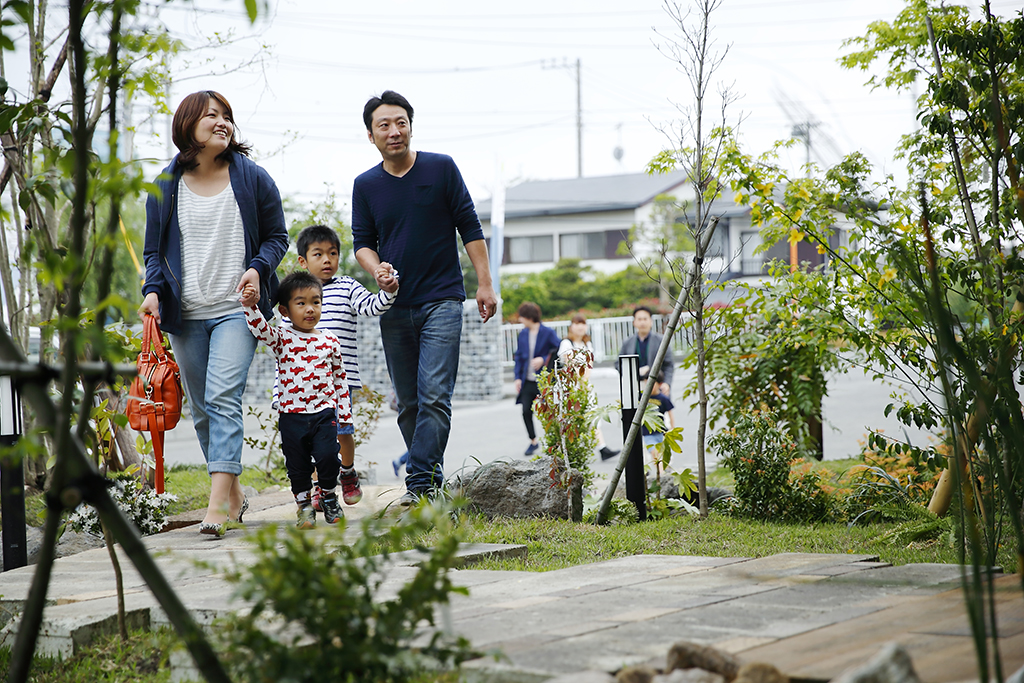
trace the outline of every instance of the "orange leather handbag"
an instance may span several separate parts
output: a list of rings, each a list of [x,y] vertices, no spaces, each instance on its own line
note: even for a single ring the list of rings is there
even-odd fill
[[[174,428],[180,419],[183,400],[183,392],[178,365],[168,354],[165,348],[163,335],[154,317],[147,314],[144,319],[143,343],[137,361],[137,375],[130,386],[126,409],[130,427],[137,431],[147,431],[152,433],[156,460],[156,488],[158,493],[163,493],[163,432]]]

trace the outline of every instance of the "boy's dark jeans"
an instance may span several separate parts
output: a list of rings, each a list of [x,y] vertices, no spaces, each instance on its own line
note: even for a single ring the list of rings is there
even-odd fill
[[[336,488],[341,467],[335,410],[331,408],[313,414],[297,413],[280,413],[279,418],[279,428],[286,467],[293,495],[312,489],[312,473],[316,470],[320,487],[324,489]]]

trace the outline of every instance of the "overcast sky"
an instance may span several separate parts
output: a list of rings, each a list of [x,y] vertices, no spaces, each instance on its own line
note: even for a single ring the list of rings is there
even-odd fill
[[[456,160],[475,199],[488,199],[500,173],[505,182],[576,177],[576,59],[582,64],[583,174],[589,176],[641,172],[654,153],[677,141],[663,134],[680,117],[676,105],[688,105],[692,97],[678,66],[657,49],[678,33],[659,0],[582,0],[495,2],[448,0],[361,3],[332,0],[271,0],[271,11],[251,27],[241,11],[243,0],[204,0],[173,4],[149,0],[150,12],[190,46],[203,46],[215,32],[239,39],[228,46],[180,58],[174,66],[173,107],[189,92],[208,88],[222,92],[232,104],[242,136],[255,145],[258,157],[284,192],[306,201],[323,196],[328,185],[347,203],[354,177],[381,160],[361,121],[361,108],[369,96],[394,88],[414,105],[413,142],[415,149],[447,153]],[[843,70],[837,63],[843,39],[863,35],[870,21],[892,19],[904,4],[895,0],[724,0],[712,18],[717,50],[730,49],[714,79],[740,97],[727,112],[732,123],[743,117],[739,130],[748,152],[761,153],[775,141],[789,136],[794,123],[814,122],[815,153],[833,164],[841,154],[860,149],[881,170],[900,173],[891,153],[900,135],[914,129],[912,97],[864,87],[868,74]],[[161,118],[140,126],[137,154],[166,159],[166,123]],[[1020,0],[993,0],[994,10],[1005,15],[1019,10]],[[260,54],[259,65],[223,75],[211,75]],[[782,160],[794,170],[804,159],[801,147]]]

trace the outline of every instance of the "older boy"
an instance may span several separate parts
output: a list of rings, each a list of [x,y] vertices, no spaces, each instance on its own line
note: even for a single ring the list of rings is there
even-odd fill
[[[399,283],[389,262],[378,265],[382,291],[372,294],[353,278],[346,276],[336,277],[340,258],[340,239],[334,230],[324,225],[313,225],[302,230],[297,238],[298,264],[319,279],[323,287],[321,317],[318,329],[332,332],[341,344],[349,390],[353,395],[362,387],[359,373],[357,349],[357,315],[379,316],[388,311],[397,297]],[[342,488],[342,498],[346,504],[353,505],[359,502],[362,496],[358,475],[354,465],[354,440],[341,438],[354,432],[352,425],[339,424],[339,438],[341,453],[340,481]],[[313,509],[320,510],[320,486],[313,488]],[[352,449],[346,447],[349,440],[353,443]]]
[[[277,360],[277,372],[280,392],[273,407],[279,411],[279,425],[288,476],[297,506],[297,527],[304,529],[315,527],[315,513],[311,502],[313,472],[317,472],[322,493],[320,502],[325,521],[329,524],[336,523],[344,516],[335,491],[340,470],[339,441],[345,441],[354,452],[354,442],[351,433],[339,436],[339,425],[352,425],[351,407],[340,341],[331,333],[315,329],[321,318],[322,286],[320,280],[309,273],[300,271],[287,275],[278,288],[279,312],[291,322],[272,328],[255,305],[258,298],[257,290],[249,284],[244,288],[240,299],[251,333],[270,348]]]

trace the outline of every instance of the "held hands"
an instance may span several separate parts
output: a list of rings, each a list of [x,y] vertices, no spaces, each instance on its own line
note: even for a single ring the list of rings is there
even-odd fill
[[[260,277],[258,271],[252,268],[248,268],[241,278],[236,288],[236,292],[241,292],[239,299],[245,307],[254,307],[259,300],[260,294]],[[249,286],[253,286],[255,299],[250,303],[246,303],[245,294],[244,290]]]
[[[374,270],[373,274],[380,289],[390,293],[397,291],[399,286],[398,277],[398,273],[389,262],[381,262]]]
[[[239,300],[244,308],[254,308],[259,299],[259,290],[250,283],[246,283],[243,287]]]

